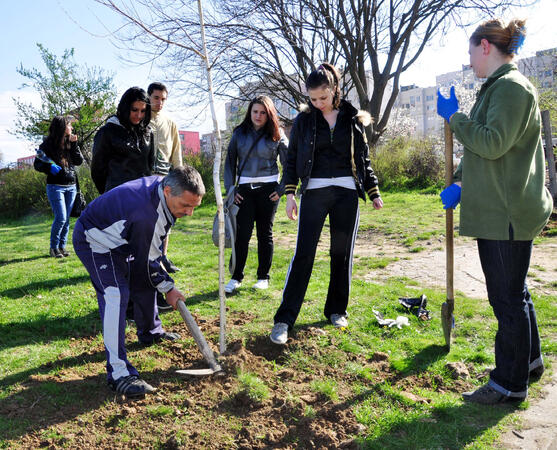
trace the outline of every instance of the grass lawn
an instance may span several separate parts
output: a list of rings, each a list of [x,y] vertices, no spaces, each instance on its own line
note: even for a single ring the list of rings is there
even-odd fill
[[[516,406],[483,407],[462,403],[459,392],[476,388],[485,382],[485,370],[494,365],[493,342],[497,326],[487,300],[456,297],[456,325],[450,354],[445,351],[440,322],[440,308],[446,293],[421,286],[419,280],[395,277],[380,285],[365,280],[366,267],[388,271],[390,260],[379,255],[355,263],[347,330],[337,330],[325,321],[322,311],[329,278],[329,253],[319,250],[303,307],[289,344],[279,348],[267,340],[295,243],[296,224],[287,220],[281,203],[275,224],[276,242],[270,289],[262,293],[253,290],[257,260],[254,240],[250,250],[243,289],[227,299],[227,353],[219,357],[226,372],[220,377],[192,378],[177,376],[175,369],[205,365],[178,312],[163,315],[164,327],[183,336],[177,344],[166,343],[148,348],[138,346],[133,325],[127,328],[129,358],[145,379],[159,389],[156,394],[134,403],[115,396],[105,385],[105,358],[96,298],[87,273],[75,255],[62,260],[47,257],[51,217],[38,215],[12,221],[0,221],[0,448],[64,447],[75,448],[352,448],[491,448],[505,427],[517,425],[516,410],[528,407],[528,401]],[[217,251],[210,238],[214,205],[197,208],[193,217],[181,219],[170,236],[170,257],[182,270],[174,277],[207,339],[218,349],[219,322]],[[420,251],[423,244],[444,234],[444,216],[437,196],[414,193],[384,194],[385,208],[378,213],[362,202],[360,234],[367,239],[385,236],[407,247],[409,256]],[[533,291],[545,357],[557,354],[555,296],[542,296]],[[397,297],[427,295],[432,320],[424,322],[400,308]],[[391,318],[406,314],[411,325],[400,329],[379,327],[373,313],[374,309]],[[457,378],[446,364],[459,362],[469,371],[469,378]],[[539,394],[540,384],[530,386],[531,398]]]

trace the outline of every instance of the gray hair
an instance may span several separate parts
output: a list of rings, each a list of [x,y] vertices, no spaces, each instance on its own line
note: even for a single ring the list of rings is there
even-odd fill
[[[163,188],[169,185],[172,196],[180,196],[184,191],[188,191],[195,195],[202,196],[206,193],[205,187],[201,176],[196,169],[188,165],[178,166],[174,168],[166,175],[162,181]]]

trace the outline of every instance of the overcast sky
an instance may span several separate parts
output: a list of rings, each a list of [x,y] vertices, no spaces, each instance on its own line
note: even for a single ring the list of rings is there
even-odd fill
[[[135,85],[146,87],[150,82],[164,77],[157,69],[149,66],[132,67],[120,59],[121,52],[112,44],[106,28],[115,30],[121,19],[106,8],[97,4],[92,0],[18,0],[2,2],[3,38],[1,44],[2,63],[0,67],[0,149],[5,164],[33,153],[34,144],[17,139],[7,132],[14,127],[15,109],[11,98],[16,97],[30,101],[37,101],[37,95],[29,89],[19,89],[25,80],[15,70],[21,63],[26,68],[44,69],[35,43],[40,43],[57,55],[61,55],[65,49],[75,47],[75,58],[78,64],[101,67],[113,73],[119,96],[130,86]],[[468,35],[472,30],[461,30],[457,29],[425,50],[413,67],[402,76],[402,84],[415,84],[421,86],[431,86],[435,84],[435,75],[461,69],[462,64],[468,63]],[[557,17],[557,0],[540,0],[536,6],[518,11],[507,11],[504,18],[527,17],[528,35],[519,57],[529,56],[540,50],[557,47],[557,34],[555,30]],[[170,96],[167,108],[180,128],[208,132],[212,126],[209,111],[203,114],[199,124],[193,127],[187,122],[188,113]],[[220,112],[223,117],[222,106]]]

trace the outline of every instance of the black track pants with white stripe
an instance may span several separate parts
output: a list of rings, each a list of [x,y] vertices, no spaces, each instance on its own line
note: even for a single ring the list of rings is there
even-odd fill
[[[333,314],[346,314],[351,282],[353,253],[354,245],[359,222],[359,208],[357,191],[340,187],[331,186],[323,188],[307,190],[301,199],[299,211],[299,219],[297,240],[295,253],[288,270],[281,304],[274,318],[275,323],[279,322],[286,323],[292,328],[296,320],[303,302],[311,275],[317,247],[325,219],[329,216],[331,240],[330,249],[330,278],[328,292],[323,314],[328,318]]]
[[[130,284],[130,266],[129,258],[125,255],[116,251],[96,252],[92,250],[86,238],[79,220],[74,227],[73,242],[74,250],[90,275],[92,283],[96,291],[103,331],[103,335],[107,360],[107,377],[109,381],[118,379],[125,376],[138,375],[137,371],[128,360],[125,345],[126,309],[131,294],[134,298],[136,304],[134,315],[138,331],[138,338],[147,343],[151,342],[154,337],[163,333],[161,322],[156,309],[156,290],[151,287],[142,288],[136,283]]]

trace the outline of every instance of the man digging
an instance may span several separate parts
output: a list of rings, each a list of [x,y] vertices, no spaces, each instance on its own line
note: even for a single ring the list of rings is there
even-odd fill
[[[172,226],[178,218],[192,215],[195,208],[200,205],[205,189],[201,176],[193,167],[181,166],[174,169],[165,177],[153,176],[130,181],[111,190],[91,202],[76,222],[73,235],[73,243],[75,251],[89,273],[97,294],[107,361],[107,378],[109,386],[118,393],[130,398],[138,398],[156,390],[140,378],[138,372],[127,359],[125,344],[126,310],[129,297],[133,296],[138,339],[143,345],[151,345],[162,340],[174,341],[180,338],[178,334],[165,332],[162,327],[156,304],[157,294],[165,294],[167,302],[175,309],[178,300],[185,300],[184,296],[175,286],[173,280],[161,266],[163,242]]]

